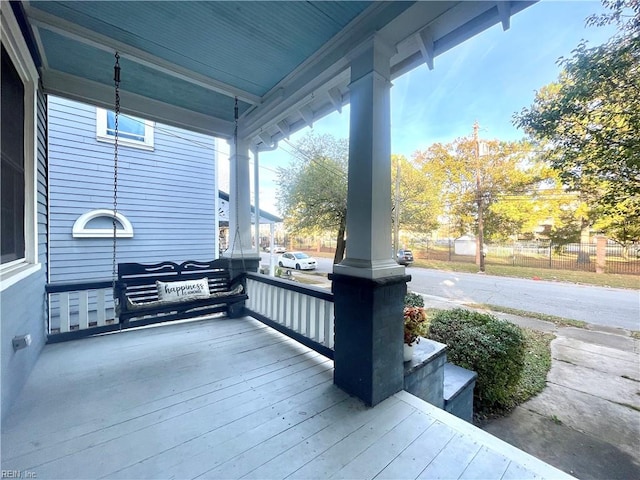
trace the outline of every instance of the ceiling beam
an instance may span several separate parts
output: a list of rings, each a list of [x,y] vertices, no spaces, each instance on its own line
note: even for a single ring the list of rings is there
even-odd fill
[[[262,102],[261,97],[216,80],[170,62],[132,46],[80,26],[76,24],[29,6],[26,10],[31,23],[36,27],[46,29],[65,37],[103,51],[112,53],[118,51],[120,56],[144,66],[209,90],[231,97],[235,97],[244,102],[254,105]]]
[[[277,127],[278,129],[285,138],[289,139],[290,135],[290,127],[286,120],[283,120],[277,123]]]
[[[420,31],[418,35],[419,47],[425,62],[430,70],[434,70],[434,45],[433,36],[429,27],[428,27]]]
[[[308,105],[306,105],[299,108],[299,112],[301,116],[308,125],[311,126],[313,125],[314,117],[313,111],[311,109]]]
[[[504,31],[508,30],[510,27],[510,17],[511,13],[510,2],[506,1],[498,1],[497,4],[498,12]]]
[[[335,87],[334,87],[330,89],[329,88],[328,94],[331,102],[339,113],[342,113],[342,107],[343,97],[341,93],[339,88]]]
[[[172,105],[120,89],[121,112],[146,119],[200,133],[228,139],[233,137],[234,123],[214,117]],[[59,96],[94,105],[103,108],[112,110],[114,106],[114,88],[103,84],[64,73],[52,70],[47,70],[42,73],[42,80],[44,93]]]

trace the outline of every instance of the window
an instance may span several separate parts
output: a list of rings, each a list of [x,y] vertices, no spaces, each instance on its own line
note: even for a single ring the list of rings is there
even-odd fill
[[[120,145],[150,150],[154,149],[154,129],[153,122],[137,118],[127,114],[120,113],[118,121],[118,141]],[[115,112],[100,108],[96,108],[96,136],[98,141],[113,143],[115,136]]]
[[[72,234],[73,238],[113,238],[113,219],[114,217],[113,210],[103,209],[98,209],[86,213],[80,216],[73,225]],[[134,236],[132,224],[126,217],[117,211],[115,215],[116,221],[116,238],[131,238]]]
[[[0,274],[2,278],[0,290],[4,290],[24,278],[30,275],[42,267],[38,262],[37,241],[38,235],[36,164],[37,160],[37,95],[38,73],[22,35],[19,25],[10,8],[3,8],[0,16],[1,60],[1,79],[0,124],[2,129],[0,146],[0,203]]]
[[[0,218],[1,238],[0,255],[2,265],[25,257],[25,235],[24,228],[25,206],[24,133],[24,85],[5,48],[1,49],[1,84],[2,88],[1,109],[1,116],[2,134],[0,176],[1,180],[1,209]]]

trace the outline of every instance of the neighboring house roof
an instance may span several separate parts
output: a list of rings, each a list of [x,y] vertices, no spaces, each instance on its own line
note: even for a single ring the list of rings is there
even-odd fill
[[[221,201],[219,204],[219,216],[220,222],[228,222],[229,218],[229,194],[219,189],[219,198]],[[259,211],[260,215],[260,224],[278,223],[283,222],[282,218],[260,209]],[[251,209],[252,218],[250,222],[255,223],[255,208],[252,204]]]

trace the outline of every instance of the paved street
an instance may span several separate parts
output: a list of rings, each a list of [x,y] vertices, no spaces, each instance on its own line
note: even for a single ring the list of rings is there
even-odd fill
[[[478,274],[451,272],[409,267],[406,272],[412,276],[409,288],[420,293],[463,303],[483,303],[504,306],[532,312],[550,314],[604,326],[617,327],[633,330],[640,330],[640,295],[638,290],[632,290],[580,285],[560,282],[540,281]]]
[[[635,290],[600,287],[559,282],[542,281],[469,273],[450,272],[413,267],[407,267],[406,272],[413,277],[408,289],[430,296],[435,300],[447,300],[462,304],[473,303],[484,303],[539,313],[554,315],[598,325],[635,330],[640,330],[640,291]],[[318,264],[317,273],[327,273],[332,271],[332,259],[316,257]],[[262,254],[262,263],[268,264],[269,254]]]

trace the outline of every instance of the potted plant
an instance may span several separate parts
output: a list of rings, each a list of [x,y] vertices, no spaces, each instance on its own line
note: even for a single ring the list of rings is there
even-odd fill
[[[429,325],[425,309],[421,307],[407,306],[404,309],[404,361],[410,361],[413,355],[413,349],[415,344],[419,343],[421,336],[426,336],[427,334]]]

